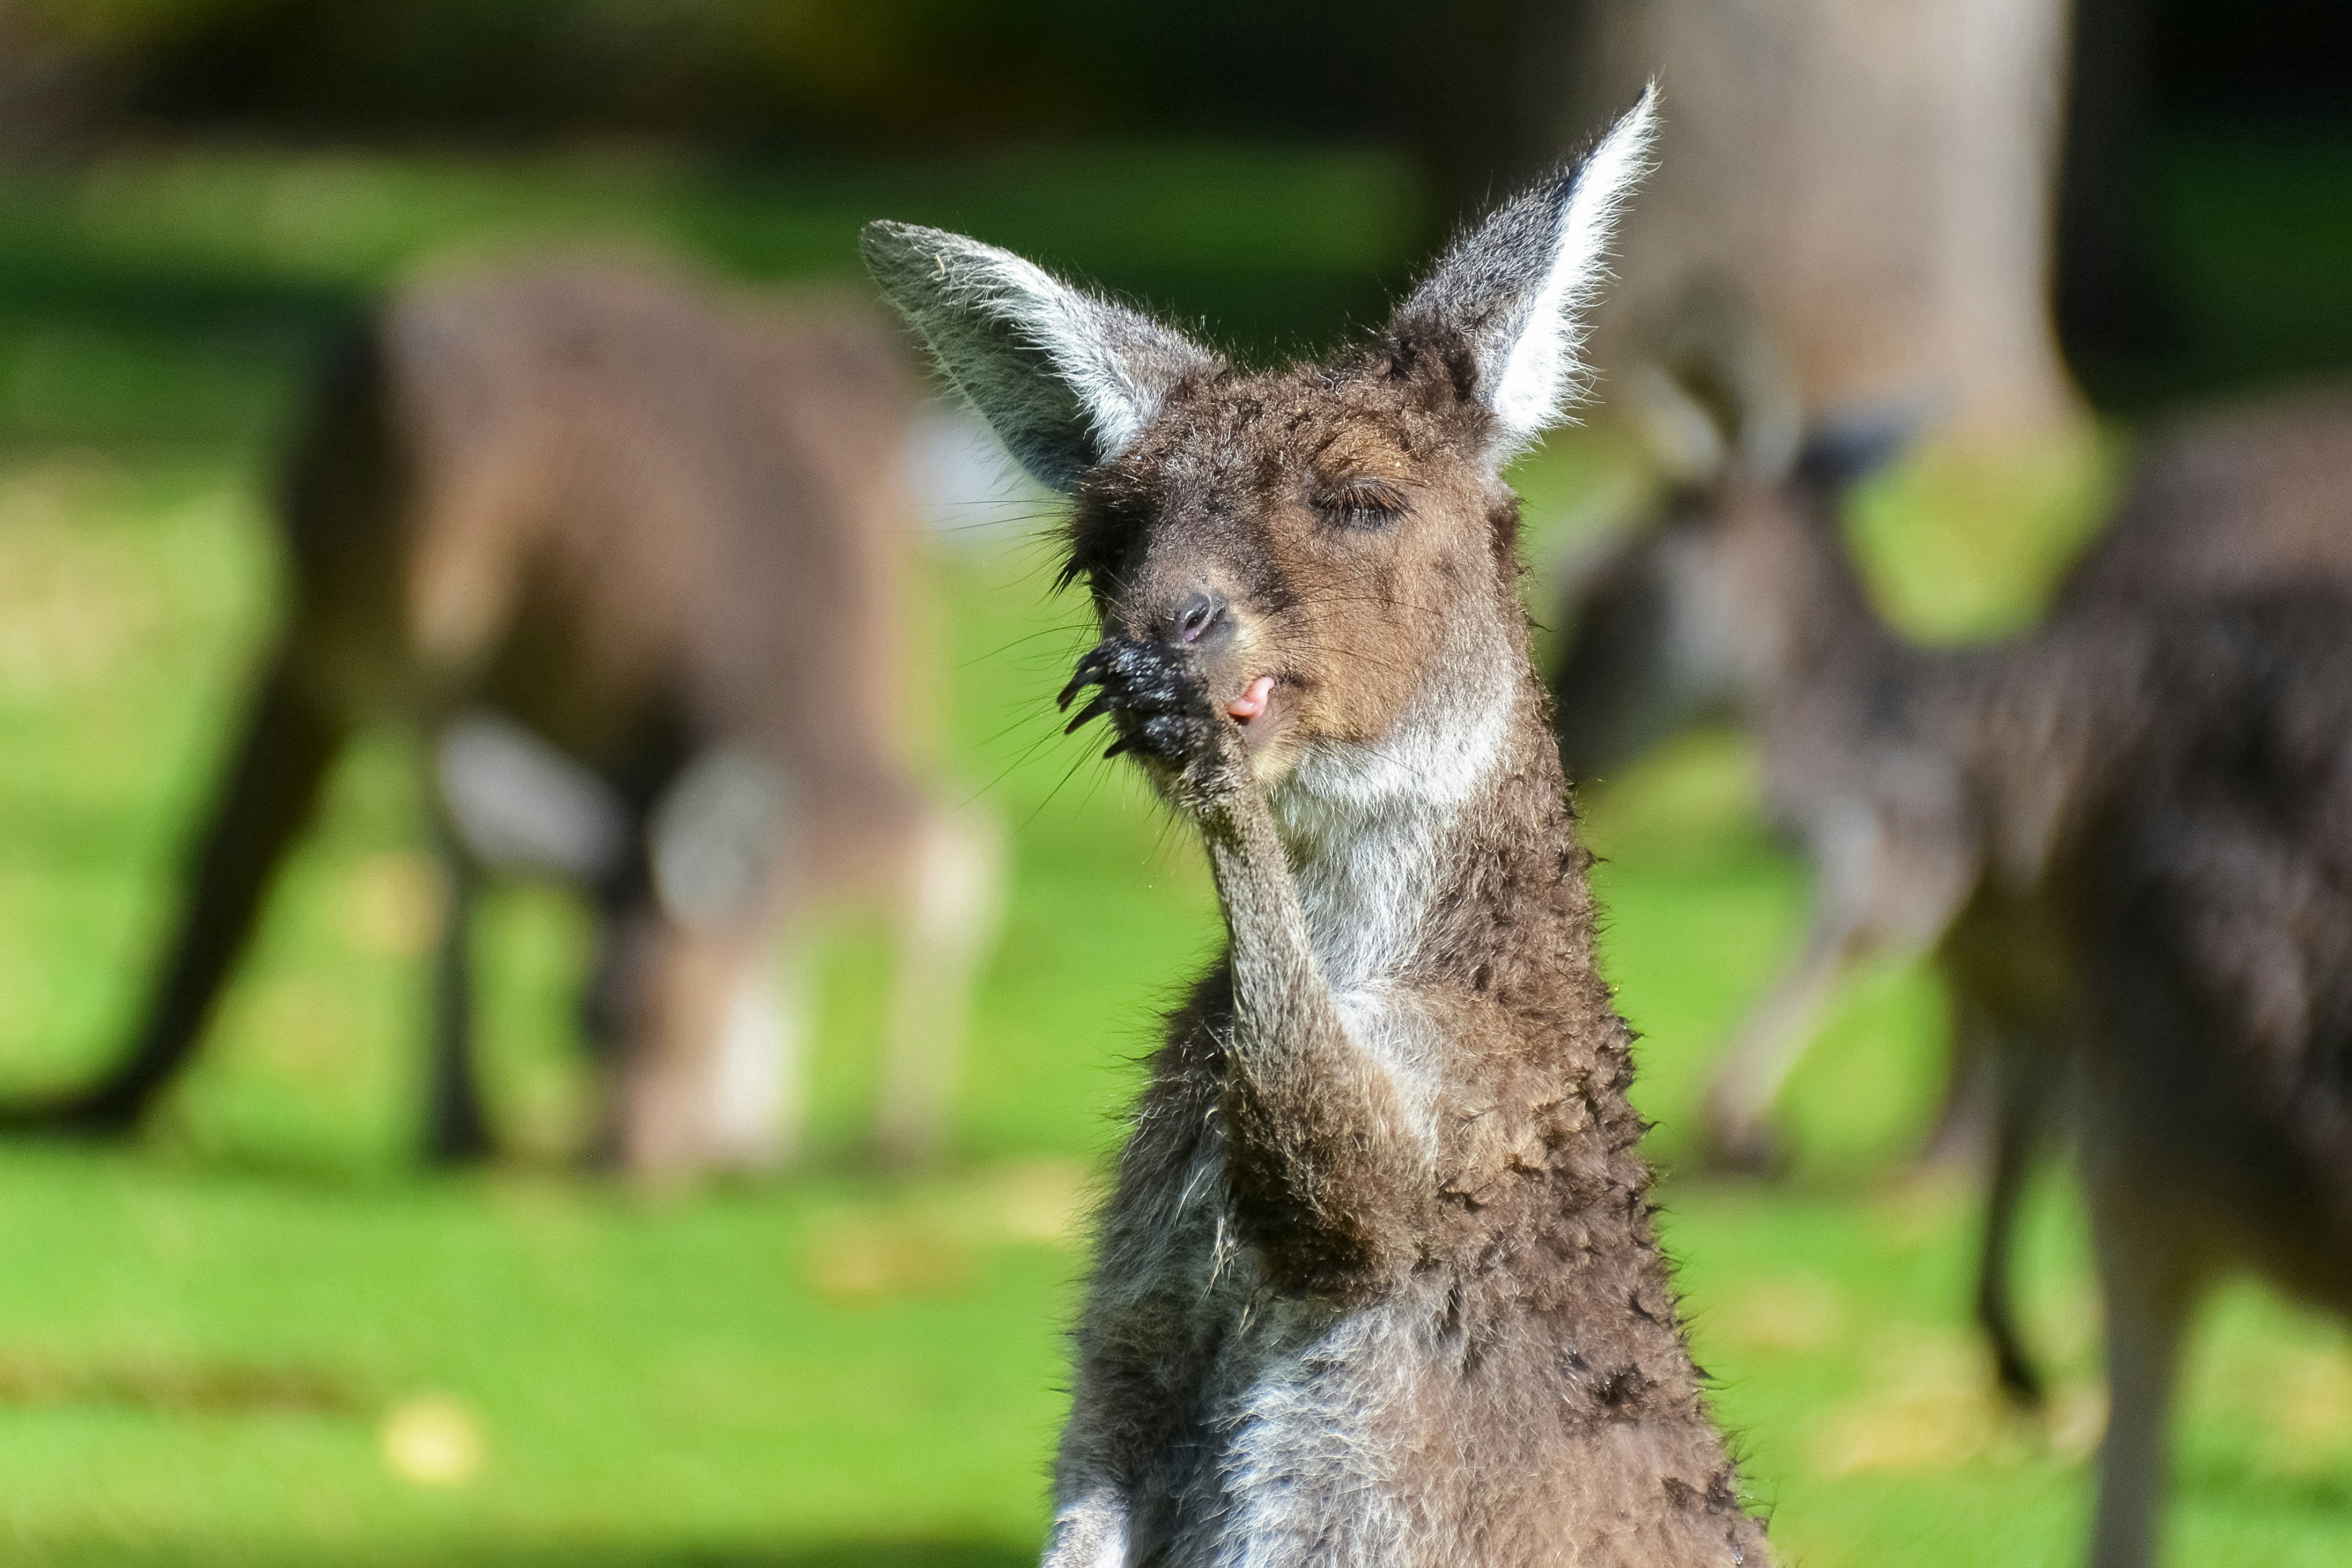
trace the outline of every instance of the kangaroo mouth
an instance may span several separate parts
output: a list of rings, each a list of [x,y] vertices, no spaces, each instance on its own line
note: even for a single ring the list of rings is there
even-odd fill
[[[1245,726],[1265,714],[1271,704],[1274,679],[1271,675],[1261,675],[1250,681],[1240,695],[1226,704],[1226,713],[1238,722]]]

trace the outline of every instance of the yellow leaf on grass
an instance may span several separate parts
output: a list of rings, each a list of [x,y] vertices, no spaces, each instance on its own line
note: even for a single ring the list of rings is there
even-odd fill
[[[483,1468],[487,1447],[479,1419],[465,1403],[444,1394],[422,1394],[397,1402],[385,1414],[379,1431],[380,1449],[388,1469],[402,1479],[419,1486],[444,1487],[460,1485],[474,1479]]]

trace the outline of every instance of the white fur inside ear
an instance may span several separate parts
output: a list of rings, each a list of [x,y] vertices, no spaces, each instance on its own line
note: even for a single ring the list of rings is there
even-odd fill
[[[1559,214],[1556,250],[1549,270],[1530,302],[1490,395],[1490,404],[1504,427],[1515,441],[1528,441],[1562,418],[1581,369],[1577,356],[1584,331],[1583,314],[1606,274],[1604,255],[1622,208],[1648,165],[1646,153],[1654,131],[1656,90],[1653,86],[1584,161]]]
[[[1163,391],[1129,374],[1110,337],[1112,327],[1100,305],[1024,258],[992,247],[977,247],[975,270],[984,281],[974,302],[1017,329],[1028,345],[1052,363],[1086,413],[1102,459],[1112,458],[1130,444],[1158,412]]]
[[[861,248],[877,283],[908,318],[946,374],[1032,477],[1051,490],[1068,492],[1094,468],[1129,449],[1181,384],[1216,366],[1215,357],[1171,327],[1108,300],[1068,286],[1021,258],[969,237],[918,226],[877,221],[863,231]]]

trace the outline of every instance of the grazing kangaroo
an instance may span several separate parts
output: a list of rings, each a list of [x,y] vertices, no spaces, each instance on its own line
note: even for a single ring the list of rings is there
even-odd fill
[[[1721,300],[1704,299],[1677,320],[1684,374],[1707,382],[1710,397],[1736,411],[1735,451],[1707,411],[1675,392],[1671,375],[1654,362],[1636,367],[1629,388],[1642,422],[1683,491],[1660,518],[1577,560],[1557,599],[1559,617],[1570,632],[1550,675],[1564,763],[1571,779],[1603,774],[1687,723],[1741,711],[1760,723],[1767,710],[1748,700],[1735,626],[1746,613],[1746,586],[1717,573],[1707,547],[1704,497],[1726,463],[1755,475],[1790,471],[1799,458],[1801,421],[1793,393],[1764,342]],[[2106,526],[2066,575],[2053,599],[2053,616],[2312,579],[2352,584],[2352,395],[2332,389],[2171,420],[2154,432]],[[1942,846],[1884,847],[1861,832],[1864,819],[1842,793],[1816,790],[1803,770],[1769,791],[1771,811],[1812,859],[1816,888],[1812,924],[1795,961],[1736,1030],[1707,1098],[1703,1130],[1712,1157],[1738,1168],[1766,1168],[1777,1160],[1771,1106],[1810,1041],[1819,1009],[1853,963],[1877,952],[1930,945],[1940,900],[1916,880],[1921,868],[1949,859]],[[1969,1006],[1955,998],[1962,1026],[1945,1113],[1928,1147],[1931,1160],[1969,1152],[1986,1129],[1979,1100],[1988,1084],[1966,1032]],[[1894,447],[1891,426],[1873,424],[1820,432],[1802,473],[1843,487]],[[1784,721],[1825,699],[1818,694],[1767,706]],[[1767,755],[1801,755],[1808,742],[1793,735]],[[1883,818],[1869,832],[1892,832],[1901,822]]]
[[[2008,1309],[2007,1250],[2021,1174],[2056,1105],[2055,1080],[2079,1062],[2084,1169],[2108,1309],[2113,1415],[2103,1457],[2096,1563],[2116,1568],[2147,1562],[2162,1485],[2161,1435],[2179,1335],[2199,1290],[2225,1269],[2249,1268],[2336,1310],[2352,1310],[2352,599],[2326,586],[2261,591],[2238,585],[2112,604],[2087,594],[2034,634],[2002,645],[1937,651],[1908,646],[1877,617],[1842,542],[1838,503],[1866,444],[1831,432],[1798,441],[1774,401],[1755,411],[1756,362],[1706,350],[1734,336],[1708,322],[1652,376],[1663,419],[1707,435],[1718,461],[1674,507],[1685,584],[1719,605],[1742,707],[1762,749],[1768,792],[1784,813],[1829,828],[1811,847],[1826,870],[1829,930],[1859,941],[1930,945],[1948,984],[1958,1029],[1986,1069],[1998,1110],[1978,1305],[2009,1385],[2030,1395],[2035,1384]],[[1819,924],[1806,961],[1825,963]]]
[[[818,900],[865,887],[891,899],[904,929],[880,1137],[887,1153],[913,1158],[938,1146],[963,998],[992,914],[992,841],[929,803],[898,758],[894,589],[908,525],[893,483],[911,402],[895,347],[879,325],[852,312],[782,312],[727,304],[659,271],[613,262],[556,260],[460,275],[409,289],[382,309],[325,381],[286,472],[280,516],[292,573],[291,602],[194,859],[179,931],[127,1058],[97,1087],[11,1118],[94,1131],[127,1131],[193,1052],[281,860],[307,826],[336,754],[363,722],[405,721],[427,736],[450,891],[436,963],[429,1146],[443,1160],[478,1156],[490,1145],[471,1055],[470,917],[486,870],[553,871],[593,894],[602,931],[584,1015],[612,1067],[603,1144],[640,1173],[770,1164],[791,1152],[798,1100],[766,981],[780,931]]]
[[[1225,955],[1171,1019],[1122,1158],[1077,1342],[1074,1407],[1059,1454],[1048,1564],[1736,1564],[1765,1562],[1765,1539],[1706,1407],[1652,1224],[1626,1031],[1595,965],[1592,907],[1517,595],[1517,505],[1500,465],[1559,416],[1613,215],[1639,174],[1653,113],[1646,100],[1586,155],[1461,240],[1367,348],[1331,363],[1257,374],[997,249],[934,230],[878,223],[866,230],[867,262],[955,380],[1036,478],[1075,498],[1066,579],[1087,584],[1104,632],[1062,698],[1094,692],[1072,727],[1106,714],[1171,808],[1202,834],[1230,937]]]

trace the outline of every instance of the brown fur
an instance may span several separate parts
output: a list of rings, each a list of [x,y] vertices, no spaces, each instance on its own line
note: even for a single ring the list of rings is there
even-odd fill
[[[855,310],[754,308],[640,265],[559,260],[459,274],[411,287],[387,304],[327,380],[289,465],[282,513],[293,591],[237,770],[216,807],[180,939],[130,1059],[110,1080],[43,1115],[94,1129],[128,1127],[193,1048],[282,854],[299,832],[341,742],[362,723],[399,720],[439,744],[448,788],[451,726],[487,710],[550,750],[611,800],[619,837],[600,864],[561,868],[589,881],[604,919],[589,1016],[615,1068],[606,1139],[614,1153],[647,1173],[774,1159],[791,1136],[779,1106],[733,1103],[722,1077],[731,1009],[768,966],[779,927],[817,900],[877,888],[911,911],[939,866],[974,854],[925,798],[899,759],[897,594],[907,521],[893,484],[910,401],[894,344]],[[454,889],[440,963],[432,1141],[445,1157],[482,1152],[488,1140],[470,1064],[467,920],[482,867],[459,799],[437,791]],[[929,1148],[982,896],[910,964],[890,1086],[899,1153]],[[715,909],[679,910],[661,889],[657,822],[674,792],[706,762],[705,775],[773,796],[741,842],[693,844],[736,884]],[[506,807],[542,820],[553,808],[526,783]]]
[[[2129,718],[2105,717],[2111,734],[2133,734],[2104,771],[2114,793],[2072,812],[2081,830],[2061,840],[2053,887],[2084,976],[2078,1128],[2105,1311],[2110,1406],[2093,1546],[2094,1568],[2147,1568],[2157,1560],[2168,1466],[2170,1405],[2184,1335],[2208,1289],[2227,1276],[2250,1271],[2319,1307],[2352,1316],[2352,602],[2339,590],[2309,586],[2170,604],[2149,617],[2133,686],[2109,694]]]
[[[1110,1469],[1139,1495],[1180,1500],[1207,1480],[1192,1469],[1194,1409],[1160,1391],[1213,1380],[1227,1331],[1193,1300],[1198,1279],[1150,1280],[1171,1218],[1166,1207],[1212,1148],[1221,1152],[1238,1251],[1217,1296],[1265,1297],[1265,1310],[1402,1307],[1440,1366],[1367,1442],[1384,1444],[1429,1512],[1414,1531],[1464,1543],[1462,1562],[1553,1562],[1568,1521],[1591,1530],[1564,1562],[1759,1562],[1761,1537],[1738,1509],[1737,1478],[1706,1419],[1650,1222],[1626,1033],[1593,963],[1591,903],[1516,603],[1516,506],[1460,456],[1472,448],[1445,366],[1423,360],[1204,384],[1176,400],[1144,443],[1081,496],[1076,536],[1111,637],[1147,637],[1171,603],[1202,584],[1231,596],[1240,653],[1198,672],[1210,689],[1237,685],[1241,669],[1275,671],[1277,724],[1255,721],[1247,766],[1265,790],[1203,814],[1236,942],[1261,891],[1251,865],[1285,858],[1281,780],[1320,743],[1376,742],[1404,723],[1464,619],[1510,626],[1501,668],[1444,672],[1471,683],[1505,685],[1515,718],[1496,775],[1444,854],[1429,925],[1388,980],[1444,1048],[1427,1115],[1437,1142],[1423,1155],[1395,1085],[1335,1041],[1264,1066],[1232,1056],[1238,1002],[1229,957],[1171,1021],[1103,1227],[1104,1279],[1136,1274],[1148,1297],[1102,1290],[1080,1331],[1081,1408],[1161,1411],[1162,1431],[1075,1424],[1064,1447],[1066,1470]],[[1318,519],[1311,497],[1367,473],[1409,495],[1413,521],[1358,538]],[[1311,453],[1303,487],[1289,454]]]
[[[2352,583],[2352,388],[2336,385],[2304,389],[2168,419],[2150,435],[2108,522],[2071,569],[2053,601],[2057,614],[2095,604],[2116,605],[2314,582]]]

